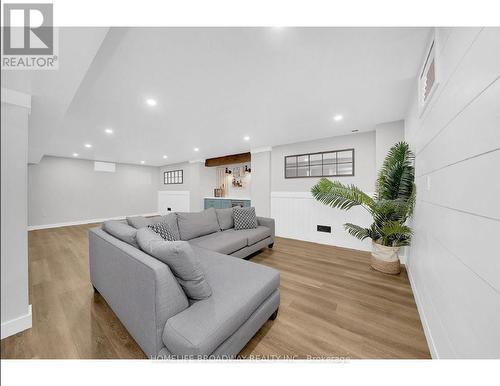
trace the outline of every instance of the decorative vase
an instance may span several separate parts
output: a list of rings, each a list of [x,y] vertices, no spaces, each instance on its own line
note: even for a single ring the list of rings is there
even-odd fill
[[[398,252],[401,247],[392,247],[384,246],[375,242],[372,242],[371,267],[376,270],[388,274],[399,274],[401,270],[400,265],[400,261],[398,256]]]

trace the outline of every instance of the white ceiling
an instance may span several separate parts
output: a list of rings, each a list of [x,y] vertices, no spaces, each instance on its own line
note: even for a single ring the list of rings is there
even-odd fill
[[[350,133],[352,129],[371,130],[377,124],[404,118],[411,93],[415,92],[415,80],[429,32],[428,28],[109,28],[64,28],[59,31],[60,41],[70,43],[70,47],[60,47],[60,71],[2,72],[2,86],[33,93],[32,114],[30,121],[30,160],[41,154],[69,157],[76,151],[81,158],[138,164],[143,159],[148,165],[159,165],[241,152],[256,148]],[[155,98],[159,103],[154,107],[146,106],[146,98]],[[343,114],[344,120],[338,123],[333,120],[334,114]],[[104,134],[104,128],[114,129],[114,135]],[[92,143],[92,149],[83,148],[84,143]],[[250,141],[243,141],[245,134],[251,137]],[[194,146],[201,148],[198,153],[193,151]]]

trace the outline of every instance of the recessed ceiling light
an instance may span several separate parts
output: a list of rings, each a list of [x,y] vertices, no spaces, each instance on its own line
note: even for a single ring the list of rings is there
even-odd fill
[[[150,106],[155,106],[157,105],[157,101],[155,99],[149,98],[147,99],[146,100],[146,104],[148,104]]]
[[[200,151],[199,150],[198,146],[197,148],[196,146],[193,150],[196,152]]]
[[[140,161],[141,164],[145,164],[145,161],[143,160]]]
[[[113,134],[114,130],[113,132],[113,129],[109,128],[107,128],[104,130],[106,134]]]
[[[249,141],[250,139],[250,137],[249,136],[245,136],[242,138],[246,141]]]
[[[73,157],[77,157],[80,155],[77,153],[73,153],[73,155],[72,153]]]
[[[333,120],[337,122],[342,120],[343,118],[343,116],[341,115],[336,115],[332,118],[335,119]]]
[[[163,159],[167,159],[169,157],[167,155],[163,155]]]
[[[83,145],[86,147],[87,148],[92,148],[92,144],[87,143]]]

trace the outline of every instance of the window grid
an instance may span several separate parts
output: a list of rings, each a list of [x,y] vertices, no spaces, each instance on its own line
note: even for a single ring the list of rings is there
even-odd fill
[[[295,178],[341,177],[354,176],[354,149],[344,149],[338,150],[310,153],[285,156],[284,163],[284,173],[286,179]],[[311,158],[314,158],[314,163],[311,165]],[[318,174],[320,168],[322,173]],[[339,153],[342,158],[339,159]]]
[[[183,184],[183,170],[171,170],[173,171],[168,171],[164,172],[164,184]]]

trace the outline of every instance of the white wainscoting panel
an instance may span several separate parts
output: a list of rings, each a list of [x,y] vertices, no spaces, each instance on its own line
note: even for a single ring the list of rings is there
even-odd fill
[[[371,218],[368,212],[362,208],[356,207],[348,211],[344,211],[328,207],[315,200],[309,192],[271,192],[271,217],[275,219],[276,225],[276,235],[282,237],[290,238],[367,251],[371,251],[371,241],[367,240],[361,241],[348,234],[344,229],[343,224],[349,222],[362,226],[369,226],[371,223]],[[332,227],[332,233],[317,232],[317,225],[326,225]]]
[[[164,215],[168,212],[168,208],[170,208],[172,212],[190,212],[190,191],[158,191],[158,212],[160,215]]]

